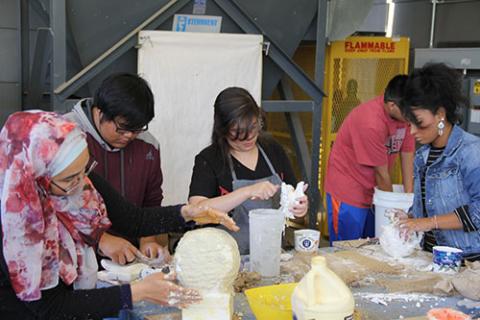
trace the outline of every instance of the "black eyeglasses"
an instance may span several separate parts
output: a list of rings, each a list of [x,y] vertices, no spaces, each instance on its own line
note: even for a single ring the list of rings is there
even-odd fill
[[[70,184],[70,185],[65,188],[61,187],[57,182],[56,184],[54,180],[51,180],[51,183],[63,192],[67,194],[71,193],[71,192],[77,188],[80,184],[81,179],[74,179]],[[82,177],[89,176],[89,175],[95,168],[98,164],[98,162],[94,160],[90,165],[85,171]],[[81,174],[81,173],[75,177],[78,178]]]
[[[140,128],[136,129],[126,128],[121,126],[114,120],[112,120],[116,128],[116,132],[123,135],[127,133],[138,134],[142,132],[144,132],[148,130],[148,124]]]
[[[258,134],[262,129],[263,127],[263,123],[260,119],[259,121],[251,124],[245,129],[231,128],[228,133],[229,138],[233,140],[236,140],[240,138],[240,140],[245,140],[247,137]]]

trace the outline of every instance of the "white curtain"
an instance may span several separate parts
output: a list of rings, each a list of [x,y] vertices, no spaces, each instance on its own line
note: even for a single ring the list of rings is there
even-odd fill
[[[159,140],[164,181],[162,186],[164,194],[164,206],[186,202],[195,156],[210,143],[213,121],[213,104],[216,97],[221,90],[231,86],[245,87],[250,92],[259,104],[261,100],[262,48],[263,37],[259,35],[227,34],[188,33],[161,31],[144,31],[139,34],[138,73],[149,82],[155,97],[155,117],[149,125],[150,132]]]

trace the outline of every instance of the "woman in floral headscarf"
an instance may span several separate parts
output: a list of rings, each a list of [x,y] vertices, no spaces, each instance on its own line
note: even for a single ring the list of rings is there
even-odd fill
[[[118,314],[119,310],[132,307],[132,301],[147,300],[166,305],[170,294],[178,297],[176,306],[187,305],[201,299],[196,291],[185,289],[166,280],[160,272],[134,284],[99,289],[95,289],[97,265],[93,247],[103,233],[111,224],[106,212],[104,201],[87,176],[93,166],[86,170],[89,158],[85,136],[76,126],[55,113],[33,111],[16,113],[10,116],[0,134],[0,214],[2,244],[0,248],[0,313],[2,319],[97,319]],[[157,213],[167,211],[182,217],[176,223],[181,223],[201,215],[199,209],[191,206],[176,206],[157,209]],[[138,218],[133,222],[141,226],[134,229],[136,233],[158,232],[153,227],[143,227],[145,222]],[[160,213],[149,218],[148,222],[160,222],[164,219]],[[112,221],[120,221],[113,212]],[[104,191],[109,188],[102,185]],[[127,210],[135,210],[127,206]]]

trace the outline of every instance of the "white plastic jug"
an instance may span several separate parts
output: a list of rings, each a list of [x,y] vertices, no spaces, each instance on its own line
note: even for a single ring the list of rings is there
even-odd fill
[[[325,257],[320,256],[312,257],[311,269],[302,279],[294,290],[291,300],[293,315],[293,320],[352,320],[354,311],[354,299],[352,293],[343,281],[332,271],[327,266]]]
[[[385,211],[388,209],[401,209],[407,212],[411,206],[413,202],[414,193],[404,193],[403,185],[393,185],[393,192],[389,192],[380,190],[376,187],[374,192],[373,199],[373,203],[375,206],[375,237],[380,237],[382,230],[382,226],[386,226],[390,222],[389,218],[385,216]]]
[[[274,277],[280,275],[280,264],[281,244],[282,234],[285,218],[283,214],[280,210],[272,209],[254,209],[249,212],[249,237],[250,259],[250,271],[254,271],[265,277]]]

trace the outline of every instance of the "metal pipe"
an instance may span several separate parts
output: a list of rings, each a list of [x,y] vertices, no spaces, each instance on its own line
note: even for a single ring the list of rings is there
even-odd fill
[[[430,35],[429,48],[433,48],[433,44],[435,27],[435,22],[436,10],[437,0],[432,0],[432,11],[431,26]]]
[[[66,0],[50,0],[50,4],[49,8],[50,12],[49,16],[50,18],[50,28],[52,32],[52,59],[50,65],[50,73],[51,91],[53,91],[56,87],[65,82],[67,71],[67,63],[66,18]],[[54,95],[52,93],[50,104],[52,112],[56,108],[60,108],[61,101]]]
[[[29,4],[27,0],[22,0],[18,2],[19,8],[20,19],[19,20],[19,46],[20,50],[19,51],[21,58],[21,63],[19,72],[21,85],[21,107],[25,106],[26,104],[27,97],[29,93],[30,71],[30,25],[29,18],[30,14],[29,9]]]
[[[316,226],[318,211],[324,212],[322,197],[319,188],[319,178],[320,166],[319,168],[320,156],[321,133],[322,125],[322,100],[317,100],[315,103],[315,108],[312,114],[312,146],[311,181],[310,189],[311,204],[309,210],[309,228],[314,229],[320,229],[324,221],[322,221],[322,213],[319,215],[320,220]],[[326,43],[328,39],[326,37],[327,7],[327,0],[318,0],[317,19],[316,44],[315,69],[315,82],[319,88],[324,88],[324,70]]]
[[[320,101],[325,95],[322,90],[318,87],[300,67],[298,67],[288,54],[284,52],[280,46],[253,20],[239,4],[237,0],[213,0],[245,33],[252,34],[262,34],[264,37],[264,41],[269,41],[270,43],[269,58],[276,64],[316,102]]]
[[[450,4],[463,3],[478,2],[478,0],[443,0],[442,2],[438,2],[438,4]]]

